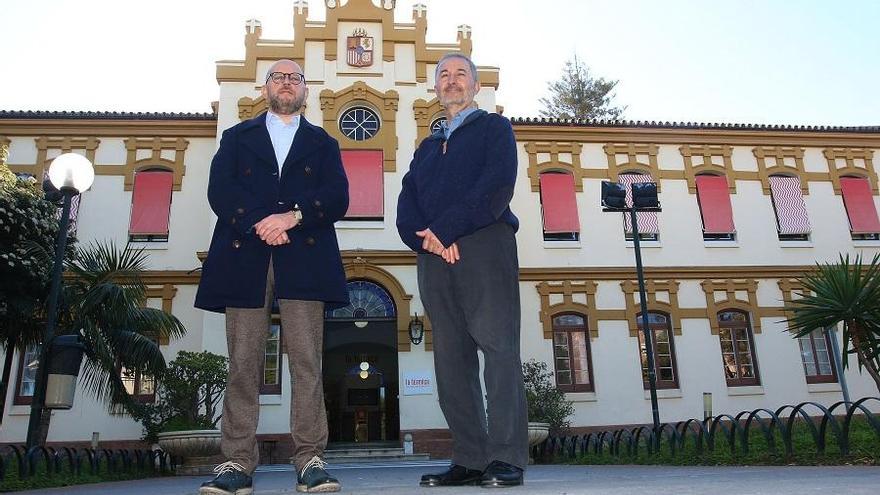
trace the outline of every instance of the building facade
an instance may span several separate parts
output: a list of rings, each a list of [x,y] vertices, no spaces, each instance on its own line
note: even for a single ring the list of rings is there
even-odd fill
[[[651,423],[651,409],[644,376],[644,345],[637,331],[638,291],[635,279],[632,225],[621,214],[601,212],[600,182],[657,182],[663,212],[639,214],[639,228],[648,289],[649,325],[653,331],[662,422],[702,416],[704,393],[711,393],[716,414],[807,401],[831,404],[841,399],[840,379],[830,362],[830,340],[820,329],[811,336],[794,340],[786,330],[782,306],[800,290],[795,279],[819,262],[836,260],[838,253],[880,253],[877,174],[872,158],[880,146],[880,128],[565,121],[514,118],[520,168],[512,208],[522,222],[517,237],[519,251],[523,358],[546,362],[558,385],[575,404],[573,427]],[[183,339],[159,343],[168,361],[183,349],[226,354],[224,316],[192,308],[201,264],[216,219],[205,200],[210,163],[223,130],[267,109],[259,91],[270,63],[284,57],[302,64],[310,88],[305,116],[339,140],[351,186],[351,206],[337,227],[353,305],[326,314],[324,376],[331,442],[399,443],[407,432],[413,435],[416,451],[448,456],[448,435],[434,387],[431,327],[418,294],[414,256],[399,240],[395,226],[396,198],[417,143],[438,126],[443,114],[433,89],[433,70],[443,53],[473,51],[470,27],[460,25],[454,43],[426,44],[428,10],[422,5],[412,6],[412,23],[394,23],[395,1],[325,1],[326,21],[310,21],[307,2],[294,1],[294,40],[263,40],[259,20],[245,25],[246,59],[216,62],[220,97],[211,114],[167,114],[0,112],[0,146],[6,146],[11,170],[41,177],[53,158],[63,152],[83,152],[95,165],[96,183],[79,198],[75,228],[80,243],[109,239],[147,249],[151,265],[146,280],[152,305],[173,312],[189,330]],[[54,412],[49,442],[89,442],[96,431],[102,443],[138,441],[141,425],[78,392],[74,409]],[[264,444],[283,452],[288,440],[290,377],[277,326],[273,324],[266,353],[258,435]],[[16,354],[0,435],[0,443],[24,442],[33,382],[33,353]],[[503,112],[494,95],[501,79],[499,67],[479,66],[479,107]],[[872,381],[853,367],[845,373],[853,398],[877,394]],[[132,392],[152,400],[150,377],[126,376]],[[423,343],[410,343],[409,325],[416,317],[426,325]]]

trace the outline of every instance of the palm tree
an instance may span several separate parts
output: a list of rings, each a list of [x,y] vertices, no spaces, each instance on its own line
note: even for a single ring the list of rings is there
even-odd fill
[[[848,366],[848,354],[857,354],[859,369],[865,368],[880,390],[880,297],[880,254],[876,254],[868,265],[863,265],[861,255],[857,255],[851,263],[849,255],[840,255],[838,262],[818,265],[816,270],[803,276],[799,280],[803,288],[802,298],[792,301],[786,308],[790,315],[785,319],[795,338],[807,335],[817,329],[824,329],[842,322],[844,347],[843,365]]]
[[[77,250],[66,262],[67,277],[63,286],[59,307],[57,335],[79,333],[85,348],[85,358],[79,379],[85,391],[107,405],[109,410],[118,410],[120,406],[131,414],[135,405],[125,386],[120,373],[122,368],[130,372],[139,372],[143,376],[160,377],[167,366],[156,340],[162,338],[180,338],[187,330],[176,317],[161,310],[147,307],[146,287],[142,279],[148,257],[141,249],[120,248],[111,242],[103,243],[95,242]],[[48,431],[49,415],[44,412],[40,438],[44,442]]]

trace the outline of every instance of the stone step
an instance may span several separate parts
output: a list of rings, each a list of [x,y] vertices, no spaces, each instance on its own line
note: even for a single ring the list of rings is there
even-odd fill
[[[405,454],[403,448],[358,448],[356,449],[333,449],[325,450],[324,455],[325,460],[331,463],[368,462],[403,461],[421,461],[430,459],[428,454]]]

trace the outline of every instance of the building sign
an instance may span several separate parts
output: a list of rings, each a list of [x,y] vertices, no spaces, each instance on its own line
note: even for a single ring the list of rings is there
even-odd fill
[[[412,395],[429,395],[433,394],[433,378],[429,372],[408,372],[404,374],[404,388],[403,395],[407,396]]]
[[[373,65],[373,37],[369,37],[363,28],[359,28],[354,31],[353,36],[347,37],[347,64],[354,67],[367,67]]]

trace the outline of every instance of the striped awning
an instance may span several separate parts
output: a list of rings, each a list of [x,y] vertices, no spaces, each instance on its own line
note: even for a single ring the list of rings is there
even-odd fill
[[[771,176],[769,180],[772,200],[775,210],[778,230],[779,234],[808,234],[812,231],[803,197],[799,177]]]
[[[627,207],[631,207],[633,203],[632,196],[632,183],[655,182],[650,174],[625,173],[618,175],[618,182],[624,185],[626,192],[626,201]],[[639,233],[659,234],[659,221],[657,212],[636,212]],[[629,213],[623,213],[625,233],[632,234],[633,230],[630,215]]]

